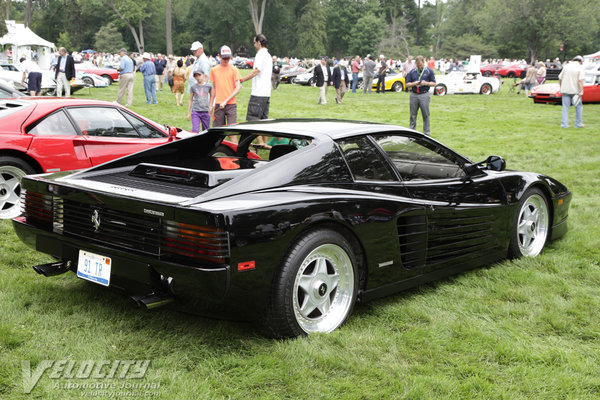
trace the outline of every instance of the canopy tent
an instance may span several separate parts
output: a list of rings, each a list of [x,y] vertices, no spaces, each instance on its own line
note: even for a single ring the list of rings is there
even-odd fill
[[[583,56],[584,58],[584,60],[596,60],[600,59],[600,51],[596,52],[595,53]]]
[[[31,57],[32,55],[37,56],[37,62],[42,69],[49,69],[51,64],[52,52],[56,50],[54,43],[48,41],[35,34],[29,27],[25,27],[24,24],[17,24],[15,21],[7,20],[5,21],[8,33],[0,38],[0,58],[10,60],[15,64],[18,64],[18,60],[23,56]]]

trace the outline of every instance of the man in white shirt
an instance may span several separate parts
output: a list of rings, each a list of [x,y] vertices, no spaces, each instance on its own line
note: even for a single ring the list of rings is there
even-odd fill
[[[327,60],[326,56],[321,58],[321,63],[316,66],[313,71],[313,85],[320,88],[320,96],[317,104],[325,105],[327,104],[326,95],[328,85],[333,85],[331,69],[327,64]]]
[[[252,79],[252,87],[250,99],[248,104],[246,121],[268,119],[271,91],[271,82],[273,63],[272,58],[267,49],[267,37],[263,34],[259,34],[254,37],[254,46],[257,51],[255,58],[252,72],[240,80],[243,82]]]
[[[37,63],[24,57],[20,59],[21,67],[23,73],[22,78],[22,82],[23,86],[27,77],[28,83],[27,81],[28,90],[31,96],[41,96],[41,91],[42,73],[41,69]]]
[[[187,91],[189,92],[191,87],[196,84],[196,80],[194,78],[194,72],[200,70],[204,75],[209,76],[210,74],[210,62],[204,52],[202,43],[196,40],[191,46],[190,50],[192,51],[194,56],[196,59],[193,65],[188,81],[188,86]]]
[[[583,58],[577,55],[573,60],[566,64],[559,75],[560,91],[562,95],[562,105],[561,128],[569,128],[569,108],[571,105],[575,106],[575,112],[576,116],[575,125],[576,128],[583,128],[582,113],[583,108],[581,98],[583,95],[583,88],[585,73],[583,66]]]

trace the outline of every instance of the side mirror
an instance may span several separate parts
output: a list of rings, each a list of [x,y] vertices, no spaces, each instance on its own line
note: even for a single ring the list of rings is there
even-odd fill
[[[169,141],[172,141],[178,138],[177,137],[178,130],[176,127],[172,127],[165,125],[165,127],[169,136]]]
[[[487,158],[485,162],[488,170],[501,171],[505,170],[506,166],[506,161],[501,157],[492,155]]]

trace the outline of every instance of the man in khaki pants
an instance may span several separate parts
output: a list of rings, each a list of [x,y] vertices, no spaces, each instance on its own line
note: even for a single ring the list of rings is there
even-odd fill
[[[118,95],[117,102],[122,104],[122,99],[126,90],[128,94],[126,106],[131,106],[133,99],[133,88],[135,80],[135,70],[133,60],[127,55],[127,51],[124,47],[120,51],[120,59],[119,72],[120,76],[119,83],[119,90]]]

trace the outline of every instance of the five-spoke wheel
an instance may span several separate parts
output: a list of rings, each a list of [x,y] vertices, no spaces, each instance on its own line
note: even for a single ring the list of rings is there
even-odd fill
[[[28,164],[17,158],[11,157],[0,157],[0,219],[10,219],[18,216],[21,212],[20,207],[21,177],[35,172]]]
[[[319,229],[307,233],[293,244],[276,276],[273,286],[270,303],[264,321],[264,325],[270,335],[277,337],[293,337],[317,332],[328,333],[342,325],[351,313],[356,299],[358,288],[357,267],[354,253],[351,246],[344,236],[335,231],[327,229]]]
[[[548,204],[545,196],[538,188],[528,189],[521,200],[515,216],[514,223],[509,250],[509,256],[513,258],[522,256],[533,257],[541,253],[544,247],[548,237],[550,224],[550,218]]]

